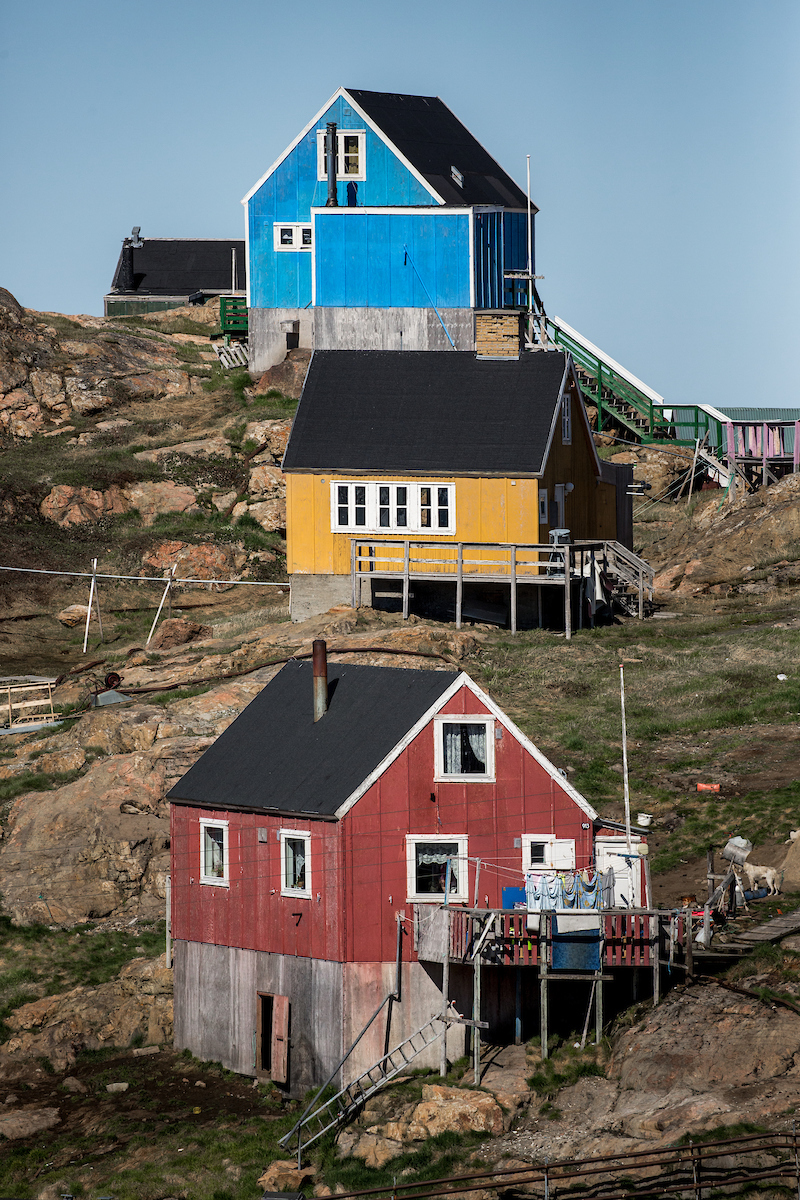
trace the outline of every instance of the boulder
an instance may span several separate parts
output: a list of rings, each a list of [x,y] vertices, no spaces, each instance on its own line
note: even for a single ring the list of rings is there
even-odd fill
[[[372,1132],[367,1132],[361,1136],[351,1149],[351,1155],[364,1161],[367,1166],[377,1169],[382,1168],[385,1164],[403,1153],[405,1148],[401,1141],[389,1139]]]
[[[63,527],[99,521],[103,517],[127,512],[134,506],[119,487],[113,486],[104,492],[97,491],[89,487],[72,487],[68,485],[56,485],[40,504],[40,512],[43,517]]]
[[[181,618],[171,618],[162,622],[151,642],[151,647],[160,650],[164,650],[189,643],[212,635],[213,631],[211,627],[207,626]]]
[[[219,435],[192,441],[179,443],[169,446],[137,452],[134,456],[138,460],[158,463],[164,461],[174,455],[182,455],[204,459],[213,458],[229,458],[233,455],[229,443]]]
[[[783,877],[782,890],[789,891],[800,891],[800,838],[791,843],[782,867]],[[786,938],[782,944],[786,945],[788,940]],[[792,949],[798,948],[793,946]]]
[[[316,1167],[309,1166],[298,1169],[296,1160],[276,1160],[269,1165],[258,1181],[258,1185],[266,1192],[296,1192],[301,1191],[313,1182],[313,1177],[316,1172]]]
[[[144,481],[125,487],[124,493],[130,507],[138,510],[145,526],[151,526],[158,515],[168,513],[194,513],[199,511],[194,492],[187,486],[168,481]]]
[[[25,1138],[52,1128],[61,1122],[60,1114],[58,1108],[40,1108],[33,1106],[27,1106],[7,1114],[0,1113],[0,1135],[9,1140]]]
[[[267,443],[266,450],[254,461],[262,461],[269,457],[278,463],[282,460],[291,429],[292,422],[289,418],[249,422],[245,429],[244,442],[252,441],[257,446]]]
[[[249,476],[248,492],[252,499],[258,501],[277,498],[283,499],[285,504],[285,480],[282,470],[277,465],[270,463],[262,463],[251,468]]]
[[[178,541],[168,541],[156,545],[143,555],[143,575],[161,574],[165,577],[176,563],[175,579],[225,580],[238,575],[247,560],[246,552],[237,544],[206,544],[194,545]]]
[[[311,356],[311,350],[298,348],[288,352],[284,361],[268,369],[259,379],[252,389],[255,394],[265,394],[273,389],[290,398],[299,399],[301,394]]]
[[[220,512],[224,512],[233,507],[238,493],[234,490],[225,493],[213,492],[211,498],[213,506]]]
[[[286,504],[285,497],[266,500],[248,506],[247,513],[254,518],[266,532],[286,530]]]
[[[172,1040],[172,970],[167,968],[163,955],[155,959],[137,959],[125,966],[116,979],[96,987],[77,987],[66,993],[46,997],[20,1007],[6,1020],[14,1034],[0,1049],[0,1062],[18,1062],[29,1058],[46,1056],[57,1071],[66,1069],[83,1049],[94,1050],[113,1047],[128,1047],[135,1038],[143,1037],[149,1042],[165,1043]],[[122,1090],[119,1084],[111,1084],[108,1090]]]
[[[424,1085],[422,1092],[422,1100],[414,1109],[409,1122],[407,1137],[411,1140],[421,1140],[446,1132],[466,1132],[471,1131],[499,1135],[504,1131],[503,1111],[493,1097],[487,1093],[437,1085]]]
[[[89,610],[87,605],[78,604],[76,603],[68,606],[57,614],[56,619],[63,625],[69,629],[81,624],[85,624]]]

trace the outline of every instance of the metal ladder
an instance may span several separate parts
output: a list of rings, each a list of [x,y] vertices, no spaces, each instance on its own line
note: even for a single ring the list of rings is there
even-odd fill
[[[399,1044],[370,1068],[333,1096],[302,1116],[296,1124],[280,1141],[279,1145],[286,1146],[296,1137],[298,1158],[302,1147],[306,1147],[351,1116],[384,1084],[398,1075],[420,1054],[438,1041],[446,1031],[446,1024],[441,1017],[435,1017]],[[304,1137],[303,1131],[311,1128],[310,1136]]]

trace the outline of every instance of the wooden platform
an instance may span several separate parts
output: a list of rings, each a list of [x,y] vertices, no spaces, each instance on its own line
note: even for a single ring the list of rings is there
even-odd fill
[[[800,907],[792,912],[773,919],[751,930],[737,934],[738,941],[752,945],[776,942],[789,935],[800,932]]]

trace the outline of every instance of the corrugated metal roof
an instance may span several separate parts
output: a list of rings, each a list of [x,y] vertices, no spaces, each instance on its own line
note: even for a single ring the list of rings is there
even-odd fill
[[[724,411],[731,421],[759,421],[763,422],[780,421],[795,421],[800,420],[800,408],[776,408],[742,407],[726,407]]]

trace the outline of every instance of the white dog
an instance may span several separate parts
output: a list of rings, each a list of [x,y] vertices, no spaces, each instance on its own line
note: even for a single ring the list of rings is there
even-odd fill
[[[783,873],[780,869],[757,865],[746,861],[742,866],[736,869],[740,879],[742,874],[746,875],[748,882],[748,890],[754,891],[757,880],[763,879],[770,895],[779,895]]]

